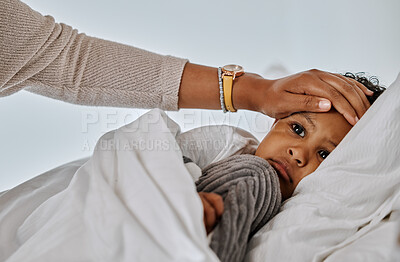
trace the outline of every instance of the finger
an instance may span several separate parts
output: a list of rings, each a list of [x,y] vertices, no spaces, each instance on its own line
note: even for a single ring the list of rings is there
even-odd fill
[[[319,102],[322,100],[327,100],[325,98],[309,95],[292,94],[286,98],[290,100],[290,107],[301,109],[296,111],[320,112],[325,112],[330,110],[322,110],[319,106]],[[332,104],[338,112],[341,113],[350,124],[354,125],[358,121],[354,118],[356,117],[356,113],[347,100],[342,97],[340,93],[338,93],[336,98],[332,100],[336,101],[336,104]],[[339,103],[339,96],[341,97]]]
[[[273,117],[277,119],[283,118],[289,115],[294,112],[306,111],[313,112],[328,112],[331,108],[331,103],[328,99],[312,95],[296,94],[297,93],[286,92],[288,93],[280,98],[279,103],[276,104],[277,112]],[[323,94],[322,92],[319,93]]]
[[[364,103],[367,109],[368,107],[369,109],[370,104],[367,97],[365,96],[367,95],[369,96],[374,94],[374,92],[370,90],[365,86],[361,83],[356,80],[345,76],[340,74],[333,74],[336,76],[346,81],[350,84],[354,86],[355,90],[358,92]]]
[[[331,108],[331,103],[328,99],[321,97],[315,96],[314,94],[310,95],[289,93],[282,98],[283,102],[281,104],[285,105],[285,111],[282,110],[284,114],[291,112],[307,111],[314,112],[328,112]],[[324,93],[319,91],[317,93],[321,93],[322,96]]]
[[[354,85],[356,91],[359,95],[363,102],[364,106],[367,111],[370,106],[370,102],[368,100],[364,91],[361,87],[361,86],[365,89],[369,91],[373,94],[374,93],[367,88],[367,87],[355,80],[344,76],[339,74],[334,74],[337,76],[343,79],[349,83]]]
[[[374,93],[374,92],[370,90],[364,85],[356,80],[352,78],[347,77],[340,74],[334,74],[337,75],[344,77],[349,80],[355,83],[363,92],[365,94],[369,96],[373,95]]]
[[[333,87],[348,101],[355,111],[357,115],[358,118],[362,118],[360,117],[366,112],[367,108],[364,104],[364,103],[361,96],[360,95],[357,91],[359,89],[358,86],[349,81],[344,77],[342,78],[336,75],[331,74],[327,74],[321,77],[321,79],[325,82]],[[364,93],[361,95],[365,97]]]
[[[204,222],[206,229],[207,233],[211,232],[216,221],[216,214],[214,209],[208,201],[205,196],[205,194],[201,194],[204,192],[200,192],[199,194],[203,204],[204,214]]]
[[[219,218],[222,216],[224,209],[223,197],[215,193],[207,193],[205,196],[208,201],[212,206],[213,207],[218,218]]]
[[[332,76],[338,76],[344,80],[349,81],[359,87],[365,94],[370,96],[374,94],[374,92],[370,90],[365,86],[363,84],[352,78],[346,77],[345,76],[340,74],[327,72],[314,69],[307,72],[309,72],[310,73],[320,77],[320,78],[322,77],[331,75]]]
[[[330,73],[317,70],[311,70],[307,72],[309,78],[311,75],[311,79],[307,85],[302,85],[301,88],[305,94],[310,95],[316,96],[322,98],[329,99],[337,111],[343,115],[350,124],[354,125],[358,120],[356,112],[352,105],[349,102],[342,94],[339,90],[343,85],[348,87],[348,83],[342,79],[336,77]],[[325,78],[332,79],[331,83],[329,84],[324,81]],[[316,112],[320,112],[322,111],[310,109],[310,111]],[[310,100],[308,97],[306,101]]]
[[[368,109],[371,105],[367,98],[365,93],[359,88],[354,89],[356,90],[363,102],[365,109],[365,111],[368,110]]]
[[[359,119],[360,118],[363,116],[370,106],[370,104],[367,98],[366,97],[366,96],[361,89],[357,88],[356,91],[359,95],[362,100],[363,104],[363,105],[365,109],[361,115],[359,115]]]

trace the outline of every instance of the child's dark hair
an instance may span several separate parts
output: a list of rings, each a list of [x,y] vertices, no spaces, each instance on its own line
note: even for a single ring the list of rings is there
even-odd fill
[[[362,84],[369,89],[369,90],[374,92],[375,93],[371,96],[367,96],[368,101],[369,101],[371,105],[386,89],[385,87],[379,85],[379,80],[374,76],[368,78],[366,77],[364,72],[357,73],[355,74],[348,72],[343,75],[346,77],[351,78],[357,81]]]

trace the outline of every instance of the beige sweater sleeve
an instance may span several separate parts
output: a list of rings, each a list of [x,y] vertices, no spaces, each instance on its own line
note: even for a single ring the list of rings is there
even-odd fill
[[[76,104],[100,106],[130,107],[149,108],[157,107],[167,110],[178,110],[178,92],[184,66],[187,60],[168,56],[163,56],[133,47],[87,36],[64,24],[55,23],[54,18],[50,16],[43,16],[18,0],[0,0],[0,96],[7,96],[23,89],[49,97]]]

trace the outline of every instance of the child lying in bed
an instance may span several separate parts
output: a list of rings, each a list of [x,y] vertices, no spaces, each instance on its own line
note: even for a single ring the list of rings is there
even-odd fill
[[[350,130],[352,126],[348,122],[342,115],[333,108],[329,112],[323,113],[307,113],[303,112],[295,113],[287,117],[275,121],[270,131],[264,138],[258,147],[255,155],[265,159],[272,165],[277,172],[279,180],[283,200],[289,199],[294,191],[298,183],[306,176],[314,172],[323,160],[331,153]],[[356,80],[375,93],[371,96],[366,96],[371,105],[382,93],[386,89],[370,81],[361,75],[354,75],[348,72],[345,76]]]
[[[328,112],[324,113],[311,113],[299,112],[275,121],[271,129],[259,145],[254,155],[267,161],[275,170],[279,180],[279,184],[282,200],[290,198],[299,182],[305,177],[315,171],[320,164],[336,147],[349,131],[352,127],[342,115],[333,108]],[[199,192],[204,208],[204,221],[208,234],[216,225],[219,218],[223,215],[224,205],[223,198],[214,193]],[[344,76],[355,79],[364,85],[370,90],[375,93],[371,96],[366,97],[371,105],[385,89],[376,83],[371,82],[365,76],[348,73]],[[218,166],[218,162],[213,164]],[[220,160],[221,163],[226,160]],[[220,260],[226,260],[221,257]],[[370,107],[367,103],[365,106]]]

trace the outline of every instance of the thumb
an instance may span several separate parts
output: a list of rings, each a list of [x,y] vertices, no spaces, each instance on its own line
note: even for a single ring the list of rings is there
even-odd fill
[[[298,107],[298,109],[294,108],[294,112],[304,111],[317,112],[326,112],[330,110],[331,108],[331,102],[327,99],[315,96],[309,95],[295,95],[295,97],[291,97],[291,99],[295,99],[297,101],[296,102],[292,104]]]

